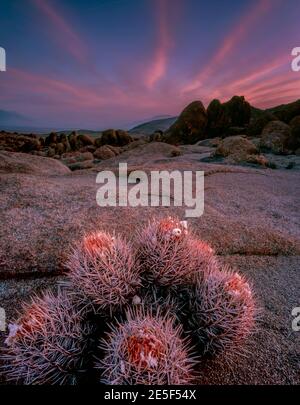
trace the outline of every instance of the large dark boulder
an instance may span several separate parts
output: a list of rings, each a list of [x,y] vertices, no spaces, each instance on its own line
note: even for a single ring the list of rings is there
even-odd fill
[[[89,135],[85,134],[81,134],[77,136],[77,143],[79,147],[82,147],[90,145],[94,145],[94,138]]]
[[[251,116],[251,107],[249,103],[245,100],[244,96],[234,96],[228,101],[222,104],[225,109],[225,113],[230,123],[229,127],[243,127],[249,124]]]
[[[133,139],[126,131],[122,130],[118,130],[116,131],[118,144],[115,146],[125,146],[131,142],[133,141]]]
[[[195,143],[200,140],[205,139],[206,135],[207,124],[208,120],[206,111],[201,101],[194,101],[185,108],[180,115],[173,125],[167,130],[164,136],[165,142],[172,144],[191,144]]]
[[[49,145],[57,143],[58,139],[58,137],[56,133],[54,132],[52,132],[46,137],[45,142],[45,146],[51,146]]]
[[[213,99],[209,104],[207,109],[208,125],[208,129],[207,131],[210,139],[218,136],[223,136],[227,129],[230,125],[230,120],[226,113],[224,105],[217,99]]]
[[[76,150],[78,145],[77,144],[77,136],[78,136],[76,132],[77,131],[72,131],[68,136],[68,140],[71,148],[74,152]]]
[[[208,122],[207,131],[207,137],[212,138],[218,136],[225,137],[227,136],[238,135],[245,132],[245,127],[247,127],[250,121],[251,115],[251,106],[245,99],[243,96],[233,96],[229,101],[222,103],[216,99],[212,100],[207,109]]]
[[[287,146],[290,150],[295,151],[300,148],[300,115],[299,115],[295,117],[290,121],[290,123],[291,133],[289,139],[288,137]]]
[[[101,143],[102,144],[98,146],[105,145],[120,146],[124,146],[128,144],[133,141],[133,139],[126,131],[122,130],[119,130],[109,129],[102,132]],[[97,147],[98,145],[98,140],[97,142]]]

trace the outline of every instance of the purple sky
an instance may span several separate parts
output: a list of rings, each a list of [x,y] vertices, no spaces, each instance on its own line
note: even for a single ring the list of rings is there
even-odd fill
[[[206,106],[212,98],[219,98],[223,101],[235,94],[243,95],[256,107],[267,107],[295,100],[300,97],[300,73],[291,71],[291,50],[300,44],[300,0],[88,0],[0,0],[0,46],[7,50],[7,72],[0,72],[0,110],[14,111],[31,119],[31,125],[43,127],[103,129],[109,127],[123,127],[162,115],[177,115],[191,100],[200,99]]]

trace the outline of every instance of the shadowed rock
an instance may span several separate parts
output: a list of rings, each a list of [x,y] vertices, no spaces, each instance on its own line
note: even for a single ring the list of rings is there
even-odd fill
[[[169,128],[164,137],[166,142],[173,144],[193,144],[202,139],[205,139],[207,123],[207,114],[203,105],[201,101],[195,101],[190,104],[184,109],[175,123]]]
[[[281,121],[270,121],[263,130],[261,137],[261,141],[260,146],[262,150],[270,151],[276,154],[286,153],[287,147],[291,132],[290,126]]]

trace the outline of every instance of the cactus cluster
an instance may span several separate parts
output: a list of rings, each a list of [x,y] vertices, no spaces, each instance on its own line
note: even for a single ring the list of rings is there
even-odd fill
[[[71,250],[66,266],[68,272],[66,279],[55,294],[48,292],[41,297],[35,297],[30,304],[24,306],[23,313],[10,328],[10,332],[6,340],[6,347],[2,352],[3,370],[8,380],[20,381],[26,384],[79,384],[82,380],[82,375],[94,375],[96,382],[110,384],[188,384],[194,380],[196,365],[200,356],[236,353],[242,350],[244,342],[255,326],[256,305],[251,286],[244,277],[220,263],[209,245],[198,239],[188,228],[186,222],[169,217],[150,220],[148,225],[139,232],[133,245],[121,237],[104,232],[98,232],[87,235]]]

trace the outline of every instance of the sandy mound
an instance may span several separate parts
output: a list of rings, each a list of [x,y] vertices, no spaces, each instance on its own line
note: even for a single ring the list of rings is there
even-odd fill
[[[57,160],[38,156],[31,155],[23,153],[18,153],[0,151],[0,173],[22,173],[38,175],[63,175],[71,172],[67,167]]]

